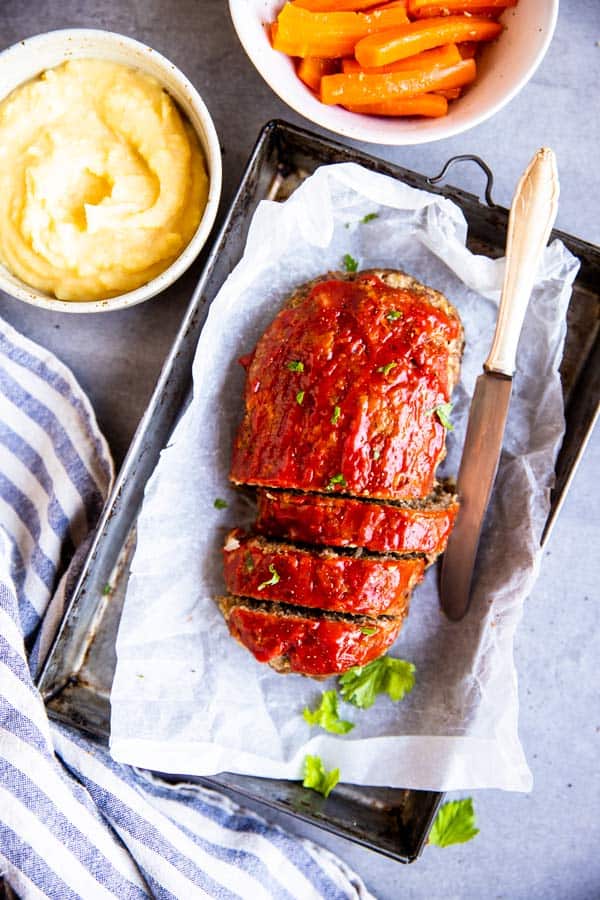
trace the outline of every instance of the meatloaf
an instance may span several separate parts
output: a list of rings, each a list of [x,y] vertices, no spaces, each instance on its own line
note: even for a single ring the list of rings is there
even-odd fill
[[[435,469],[445,453],[445,428],[434,410],[448,401],[457,377],[463,330],[456,312],[443,295],[401,273],[372,271],[353,275],[326,277],[298,290],[265,332],[246,363],[245,415],[235,443],[230,477],[234,483],[347,494],[391,500],[421,498],[433,492]]]
[[[223,550],[226,587],[231,594],[262,600],[270,600],[298,606],[359,615],[403,615],[407,608],[410,591],[422,579],[425,568],[425,559],[417,555],[400,557],[367,554],[361,551],[342,552],[329,549],[301,548],[292,543],[271,542],[259,536],[247,535],[237,529],[229,534]]]
[[[319,678],[340,674],[355,666],[362,666],[381,656],[395,640],[402,626],[403,618],[382,616],[375,619],[322,612],[317,613],[278,603],[251,602],[241,597],[220,598],[219,604],[233,637],[250,650],[259,662],[267,662],[279,672],[293,672]]]
[[[436,468],[445,454],[446,418],[451,391],[458,378],[464,333],[456,310],[444,296],[400,271],[373,270],[352,274],[330,273],[297,289],[261,337],[254,351],[240,361],[246,369],[245,412],[234,445],[230,480],[258,489],[259,509],[254,534],[230,533],[224,549],[225,580],[230,595],[218,601],[232,635],[256,656],[278,670],[325,678],[365,664],[383,654],[396,639],[409,608],[410,592],[445,545],[459,506],[453,493],[436,482]]]
[[[435,492],[423,501],[410,505],[323,494],[259,489],[257,493],[258,499],[257,532],[263,535],[306,543],[334,547],[360,547],[380,553],[404,553],[417,552],[425,554],[429,564],[443,551],[458,511],[456,494],[440,485]]]

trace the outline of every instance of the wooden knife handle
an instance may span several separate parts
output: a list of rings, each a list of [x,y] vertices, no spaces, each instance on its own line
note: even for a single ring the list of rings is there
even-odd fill
[[[491,350],[484,364],[486,371],[512,376],[515,369],[517,347],[527,307],[541,257],[556,217],[558,203],[559,187],[555,155],[551,149],[541,148],[535,155],[518,183],[511,206],[509,217],[506,250],[506,268],[497,322]]]

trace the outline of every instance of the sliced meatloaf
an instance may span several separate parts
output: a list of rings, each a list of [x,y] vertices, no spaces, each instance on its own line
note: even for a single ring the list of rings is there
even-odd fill
[[[448,401],[457,376],[463,337],[459,316],[444,296],[401,272],[374,270],[350,275],[330,274],[298,290],[266,330],[246,363],[245,415],[234,446],[231,479],[236,483],[395,500],[424,498],[433,491],[435,470],[445,452],[445,429],[435,410]]]
[[[382,655],[395,640],[402,626],[403,617],[384,617],[374,618],[344,616],[318,611],[309,611],[282,604],[266,603],[241,597],[227,597],[219,599],[219,605],[233,637],[250,651],[259,662],[266,662],[279,672],[294,672],[319,678],[340,674],[355,666],[361,666]]]
[[[369,555],[361,551],[337,551],[329,549],[302,548],[289,543],[274,542],[236,529],[229,534],[223,550],[225,582],[228,590],[231,594],[269,601],[350,614],[371,616],[388,615],[403,615],[407,612],[410,591],[422,579],[426,563],[420,556],[398,557]]]
[[[228,596],[218,600],[231,634],[257,658],[281,672],[294,672],[318,678],[339,674],[382,656],[397,637],[409,607],[410,591],[422,579],[425,568],[444,548],[459,507],[455,495],[435,482],[436,467],[445,454],[445,408],[458,375],[463,336],[459,316],[444,296],[400,272],[373,270],[349,275],[329,274],[298,289],[263,334],[254,351],[241,361],[246,368],[245,412],[234,446],[230,480],[258,488],[258,520],[251,536],[237,529],[229,534],[223,553]]]
[[[457,495],[440,487],[430,497],[416,505],[410,506],[334,495],[258,489],[258,513],[255,528],[261,534],[282,540],[335,547],[360,547],[370,551],[385,553],[403,553],[418,552],[426,555],[429,563],[444,550],[458,511]]]

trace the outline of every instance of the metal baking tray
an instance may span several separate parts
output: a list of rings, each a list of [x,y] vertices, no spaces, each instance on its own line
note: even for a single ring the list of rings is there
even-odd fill
[[[492,204],[492,174],[482,161],[472,157],[487,173],[486,204],[458,188],[438,185],[446,172],[429,179],[278,120],[264,126],[249,160],[239,188],[189,306],[174,345],[164,365],[148,409],[143,416],[102,517],[76,589],[38,681],[50,715],[80,729],[107,744],[110,724],[110,690],[116,661],[115,640],[127,581],[128,567],[135,540],[135,523],[146,483],[189,395],[193,354],[211,301],[241,256],[251,216],[262,198],[283,199],[319,165],[350,160],[419,188],[444,194],[462,208],[469,225],[469,248],[494,257],[503,254],[508,211]],[[188,778],[273,807],[403,862],[413,862],[421,852],[443,795],[436,792],[339,785],[327,800],[297,783],[230,774],[207,778]],[[546,540],[592,427],[600,401],[600,357],[599,320],[600,250],[560,232],[554,232],[582,262],[569,308],[567,341],[561,367],[567,427],[558,461],[550,515],[543,535]]]

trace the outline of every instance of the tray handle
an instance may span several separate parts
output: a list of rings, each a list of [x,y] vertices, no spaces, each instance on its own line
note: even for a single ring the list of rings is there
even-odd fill
[[[478,156],[469,154],[463,154],[454,156],[447,160],[439,174],[426,179],[430,185],[435,185],[444,179],[448,171],[454,164],[459,162],[468,161],[476,163],[484,173],[487,179],[484,193],[486,205],[491,208],[497,208],[498,206],[493,200],[492,193],[494,178],[492,171],[485,161]]]

